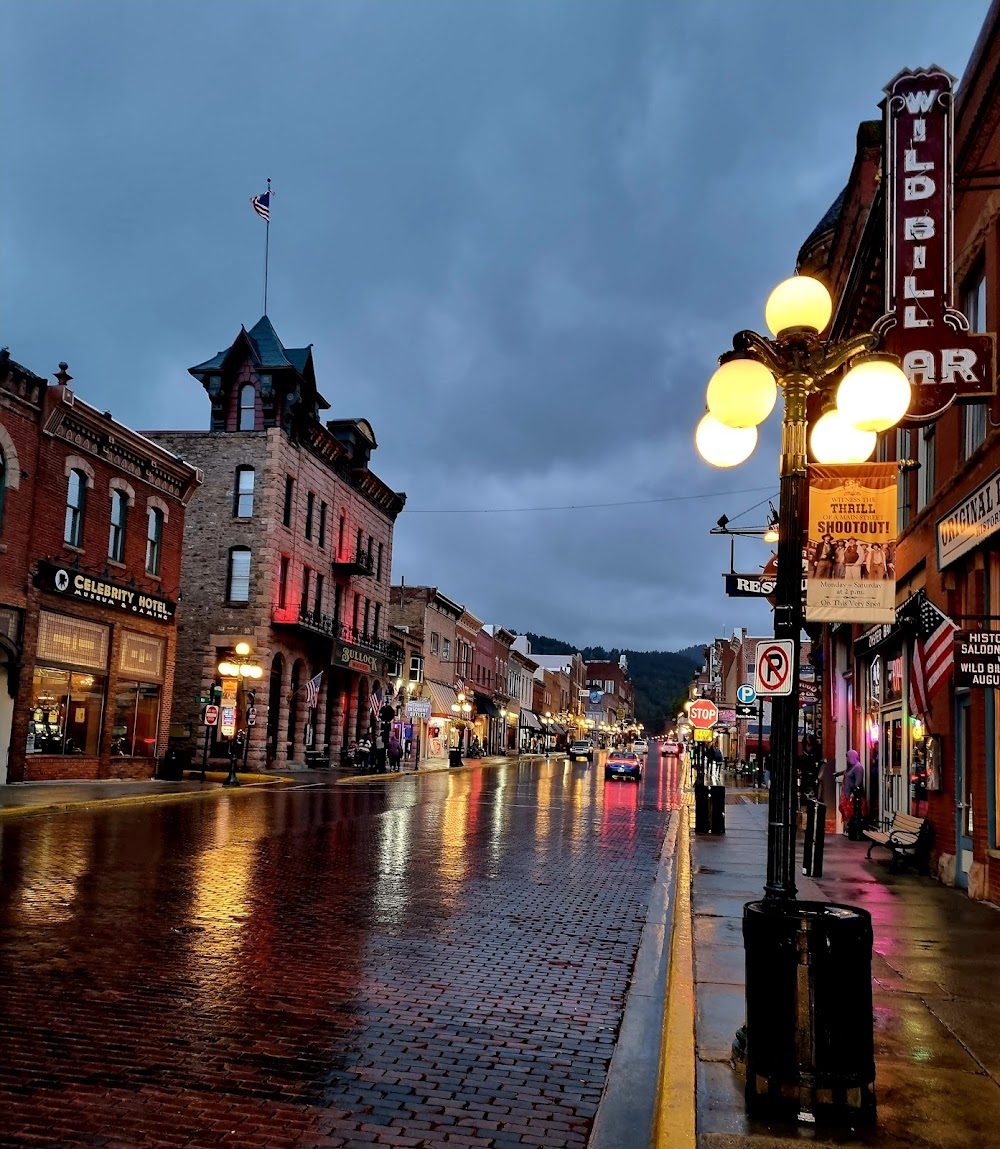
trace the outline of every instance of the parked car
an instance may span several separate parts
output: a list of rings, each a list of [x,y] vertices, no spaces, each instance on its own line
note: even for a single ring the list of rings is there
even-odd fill
[[[637,781],[641,780],[643,769],[642,760],[636,753],[629,751],[614,751],[606,758],[604,772],[605,779],[620,779],[633,778]]]
[[[579,758],[585,758],[588,762],[593,762],[594,750],[593,744],[590,741],[583,740],[573,742],[568,749],[567,754],[571,761],[575,761]]]
[[[648,742],[644,739],[638,739],[633,742],[632,751],[635,754],[644,756],[648,754]]]

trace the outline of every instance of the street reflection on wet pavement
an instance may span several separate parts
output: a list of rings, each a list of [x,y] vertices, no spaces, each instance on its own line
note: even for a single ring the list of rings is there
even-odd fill
[[[1,1144],[346,1146],[372,1144],[431,1146],[585,1145],[604,1085],[669,817],[678,802],[676,765],[651,757],[642,783],[604,782],[600,768],[553,759],[335,787],[311,773],[303,785],[221,795],[210,801],[119,807],[0,823],[0,1140]]]

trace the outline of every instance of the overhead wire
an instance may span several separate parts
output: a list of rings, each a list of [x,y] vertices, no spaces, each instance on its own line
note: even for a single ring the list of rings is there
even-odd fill
[[[734,495],[765,491],[773,492],[773,485],[765,487],[745,488],[738,491],[724,491],[678,496],[667,496],[648,499],[619,501],[600,503],[518,507],[466,508],[407,508],[406,514],[510,514],[573,510],[587,510],[668,503],[704,499],[730,497]],[[769,500],[765,499],[747,510],[752,510]]]

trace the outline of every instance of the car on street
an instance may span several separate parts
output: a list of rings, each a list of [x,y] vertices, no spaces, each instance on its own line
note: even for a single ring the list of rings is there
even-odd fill
[[[631,751],[613,751],[606,759],[604,769],[604,779],[619,779],[634,778],[637,782],[641,779],[643,771],[642,759],[635,753]]]
[[[638,755],[646,755],[648,752],[648,742],[644,738],[633,741],[632,752]]]
[[[568,749],[567,755],[573,763],[580,758],[584,758],[588,761],[593,762],[594,748],[592,743],[585,740],[573,742]]]
[[[678,756],[680,753],[680,746],[677,742],[671,741],[664,741],[662,744],[662,753],[667,756]]]

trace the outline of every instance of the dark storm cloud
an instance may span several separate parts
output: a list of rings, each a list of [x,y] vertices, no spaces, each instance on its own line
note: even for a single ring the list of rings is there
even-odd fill
[[[82,395],[135,426],[205,426],[206,399],[184,370],[219,349],[260,316],[263,228],[248,199],[274,178],[269,314],[287,345],[313,344],[321,386],[337,415],[366,415],[379,435],[378,473],[410,497],[397,529],[393,578],[435,583],[486,618],[584,643],[679,647],[739,624],[765,631],[768,612],[721,596],[728,545],[706,533],[723,511],[732,517],[776,489],[777,428],[767,428],[755,459],[735,472],[712,472],[695,457],[691,440],[715,358],[738,328],[759,324],[768,288],[792,271],[796,250],[848,178],[858,121],[877,116],[881,87],[900,67],[937,62],[960,74],[988,5],[936,3],[430,3],[402,4],[6,4],[3,78],[5,186],[2,343],[40,374],[67,358]],[[636,506],[501,514],[427,514],[431,510],[629,502]],[[752,540],[737,549],[737,566],[756,570],[769,551]]]

